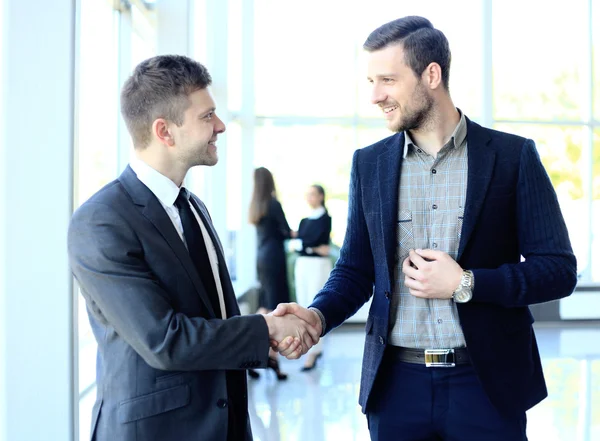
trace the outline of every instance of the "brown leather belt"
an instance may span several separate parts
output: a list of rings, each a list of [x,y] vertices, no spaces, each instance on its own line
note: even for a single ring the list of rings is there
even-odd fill
[[[392,358],[398,361],[416,364],[423,364],[429,367],[453,367],[462,364],[470,364],[470,359],[467,348],[439,349],[417,349],[394,346],[388,346],[386,350]]]

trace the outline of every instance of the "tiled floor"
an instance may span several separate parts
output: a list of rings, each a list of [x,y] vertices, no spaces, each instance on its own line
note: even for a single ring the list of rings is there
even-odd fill
[[[318,368],[308,373],[299,372],[303,362],[282,360],[282,368],[290,375],[286,382],[278,382],[272,372],[261,371],[261,378],[250,382],[250,411],[255,441],[310,441],[333,440],[356,441],[369,440],[366,421],[357,404],[364,333],[361,327],[345,327],[335,331],[325,339],[324,357],[319,360]],[[600,326],[569,326],[555,327],[536,325],[536,332],[542,355],[550,396],[528,413],[528,441],[600,441]],[[91,400],[82,400],[81,417],[81,440],[86,440]]]

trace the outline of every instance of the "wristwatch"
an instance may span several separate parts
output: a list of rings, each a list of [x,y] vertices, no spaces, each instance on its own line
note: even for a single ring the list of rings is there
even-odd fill
[[[460,283],[458,287],[453,294],[453,300],[457,303],[466,303],[472,299],[474,284],[474,276],[471,270],[464,270],[461,279]]]

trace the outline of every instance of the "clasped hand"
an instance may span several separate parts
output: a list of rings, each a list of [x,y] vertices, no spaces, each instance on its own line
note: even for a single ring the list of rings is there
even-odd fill
[[[279,305],[272,313],[265,315],[269,329],[269,336],[271,340],[271,347],[282,355],[289,359],[297,359],[302,355],[306,354],[310,348],[319,342],[320,336],[322,332],[322,325],[319,317],[315,312],[302,307],[295,303],[285,303]]]

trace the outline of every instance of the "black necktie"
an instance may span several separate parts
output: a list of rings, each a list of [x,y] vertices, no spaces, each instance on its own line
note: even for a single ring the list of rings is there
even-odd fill
[[[174,205],[178,208],[183,228],[183,232],[188,250],[204,286],[213,308],[217,317],[221,319],[221,311],[214,277],[205,242],[203,238],[202,231],[190,206],[189,199],[189,194],[186,189],[182,187]]]

